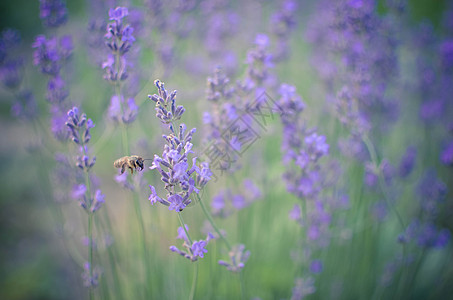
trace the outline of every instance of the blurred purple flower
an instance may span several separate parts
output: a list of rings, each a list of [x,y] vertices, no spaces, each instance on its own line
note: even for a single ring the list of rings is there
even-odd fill
[[[310,271],[315,274],[321,273],[323,269],[323,264],[321,260],[315,259],[310,264]]]
[[[310,277],[302,278],[297,278],[296,277],[294,289],[293,287],[292,292],[291,300],[299,300],[303,299],[308,295],[315,293],[316,289],[314,285],[315,281],[314,278]]]
[[[65,1],[61,0],[40,0],[40,17],[44,25],[48,27],[58,27],[66,23],[68,14],[66,6]]]
[[[444,148],[441,153],[440,158],[441,162],[446,165],[453,166],[453,141],[450,141]]]
[[[406,150],[406,151],[401,160],[399,167],[399,175],[403,178],[408,176],[412,171],[415,165],[416,161],[417,153],[417,149],[413,146],[409,146]]]
[[[188,242],[188,238],[183,227],[178,227],[177,231],[178,233],[177,239],[181,239],[187,242]],[[184,224],[186,230],[188,231],[189,229],[187,224]]]
[[[203,240],[198,240],[200,241],[194,241],[191,248],[194,256],[197,256],[202,258],[204,257],[204,253],[205,253],[209,252],[204,248],[207,246],[207,242]]]
[[[230,258],[230,262],[225,261],[223,260],[219,260],[218,263],[223,266],[224,266],[230,271],[235,272],[239,272],[245,265],[245,263],[248,259],[250,255],[250,251],[245,251],[245,246],[241,244],[233,246],[233,248],[229,253]]]

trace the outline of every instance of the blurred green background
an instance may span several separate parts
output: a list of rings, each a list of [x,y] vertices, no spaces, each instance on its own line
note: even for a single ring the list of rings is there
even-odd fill
[[[48,132],[38,136],[28,123],[20,122],[10,116],[11,95],[1,89],[0,126],[2,140],[0,144],[1,171],[0,176],[1,205],[0,212],[0,299],[81,299],[88,296],[82,285],[80,264],[87,250],[81,243],[86,228],[85,215],[76,202],[54,205],[49,174],[54,165],[53,155],[58,151],[74,151],[74,145],[60,145],[53,141]],[[111,162],[121,155],[121,132],[113,132],[102,148],[97,149],[96,175],[102,179],[101,187],[106,196],[106,204],[101,211],[96,226],[97,238],[105,239],[105,228],[110,227],[115,241],[113,251],[100,247],[96,259],[104,269],[105,274],[111,274],[113,256],[125,299],[138,299],[143,286],[149,286],[154,299],[186,299],[192,281],[192,264],[167,250],[169,246],[175,244],[177,217],[161,205],[149,206],[147,189],[143,189],[140,197],[153,282],[144,282],[143,262],[137,259],[141,252],[131,193],[119,188],[113,180],[115,173]],[[219,225],[227,230],[229,239],[243,243],[253,252],[244,272],[248,298],[275,299],[289,298],[297,270],[289,254],[297,246],[297,237],[302,229],[287,218],[288,212],[297,200],[286,192],[280,180],[283,169],[280,151],[280,126],[277,119],[272,125],[272,131],[260,139],[242,159],[245,166],[237,178],[252,177],[263,189],[264,199],[225,220],[219,220]],[[386,261],[395,246],[389,243],[399,230],[396,220],[391,219],[381,232],[368,217],[365,224],[353,225],[359,229],[350,242],[341,244],[343,232],[335,232],[339,245],[324,255],[325,271],[317,277],[317,292],[312,299],[333,299],[332,286],[342,285],[342,299],[367,299],[374,289],[378,274],[374,272],[377,262]],[[285,62],[276,69],[281,81],[296,85],[299,93],[307,104],[305,115],[311,125],[316,126],[333,140],[342,134],[336,121],[331,118],[326,121],[326,113],[319,104],[324,98],[314,71],[309,63],[309,48],[300,37],[302,32],[300,27],[293,42],[293,60],[298,63]],[[73,80],[70,95],[97,124],[93,132],[93,142],[97,141],[108,129],[102,122],[111,92],[111,87],[103,81],[101,71],[89,63],[82,45],[75,45],[76,49],[70,66]],[[225,257],[225,251],[218,242],[209,245],[207,257],[199,261],[200,267],[196,299],[236,299],[240,297],[238,276],[219,267],[215,261]],[[20,30],[23,38],[23,52],[31,64],[31,44],[35,36],[45,31],[39,19],[39,1],[0,1],[0,30],[10,27]],[[178,98],[188,111],[182,120],[190,127],[201,127],[201,112],[207,109],[204,98],[205,79],[195,77],[183,70],[162,79],[169,90],[178,89]],[[154,106],[146,101],[146,95],[156,93],[152,81],[162,75],[159,69],[150,71],[150,80],[142,80],[143,91],[137,101],[145,101],[140,110],[139,118],[129,129],[131,141],[147,140],[149,156],[161,152],[160,126],[154,115]],[[441,299],[453,288],[448,286],[453,274],[451,263],[452,256],[441,252],[431,254],[424,266],[430,276],[443,269],[443,278],[430,277],[422,272],[412,295],[416,299],[436,298]],[[413,24],[428,18],[437,27],[447,1],[414,0],[409,2]],[[69,21],[65,28],[68,32],[86,31],[87,3],[80,1],[68,1]],[[46,86],[36,69],[32,67],[27,70],[26,78],[33,87],[42,113],[40,123],[46,126],[47,105],[44,99]],[[198,206],[184,210],[186,220],[196,240],[203,238],[198,229],[202,227],[204,218]],[[350,188],[352,208],[345,217],[351,225],[358,219],[356,213],[366,215],[366,208],[360,205],[362,187]],[[408,129],[403,125],[398,125],[384,146],[391,158],[405,146],[398,142]],[[115,280],[106,275],[96,293],[101,299],[118,298],[114,293]],[[347,177],[352,182],[362,182],[363,168],[357,164],[349,166]],[[234,185],[229,178],[222,178],[218,184],[207,191],[206,199],[227,184]],[[158,182],[158,176],[147,171],[144,175],[150,185]],[[262,154],[265,163],[250,164],[256,153]],[[197,42],[189,40],[182,51],[195,49]],[[243,61],[247,44],[237,51]],[[424,165],[437,165],[437,159],[427,160]],[[112,224],[105,224],[104,214],[109,214]],[[298,5],[312,8],[312,3],[302,2]],[[200,142],[202,133],[200,129],[195,140]],[[384,257],[373,257],[377,251]],[[132,1],[136,6],[141,1]],[[144,60],[153,60],[145,55]],[[257,31],[266,30],[258,26]]]

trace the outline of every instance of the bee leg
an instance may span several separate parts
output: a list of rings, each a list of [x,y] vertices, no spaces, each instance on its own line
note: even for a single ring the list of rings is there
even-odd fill
[[[124,163],[121,168],[121,173],[122,175],[125,171],[126,166]]]
[[[133,172],[133,169],[130,165],[129,168],[132,176]]]

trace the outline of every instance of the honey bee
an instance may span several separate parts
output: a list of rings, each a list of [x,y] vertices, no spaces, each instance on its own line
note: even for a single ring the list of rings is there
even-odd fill
[[[134,169],[140,171],[144,170],[144,163],[145,159],[137,155],[133,155],[129,156],[125,156],[120,158],[116,160],[113,164],[115,168],[121,168],[121,174],[125,173],[126,168],[129,168],[132,175]]]

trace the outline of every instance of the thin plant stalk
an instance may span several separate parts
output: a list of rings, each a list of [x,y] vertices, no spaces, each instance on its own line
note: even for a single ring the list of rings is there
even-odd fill
[[[88,210],[88,228],[89,250],[89,267],[90,281],[92,280],[93,276],[93,219],[94,215],[90,206],[90,210]],[[85,178],[86,188],[87,188],[86,192],[88,196],[87,199],[91,199],[91,187],[89,175],[88,170],[85,170]],[[89,296],[90,300],[93,299],[93,288],[91,284],[90,283],[89,292]],[[87,155],[85,147],[85,144],[82,140],[82,147],[84,155],[87,156]]]
[[[403,230],[405,229],[405,226],[401,216],[394,206],[391,202],[389,197],[384,186],[384,181],[383,177],[382,172],[378,172],[378,176],[379,186],[384,196],[384,198],[387,204],[392,210],[396,216]],[[378,163],[377,156],[374,146],[369,138],[365,135],[361,138],[365,144],[370,155],[372,161],[375,166],[378,167]]]
[[[195,266],[194,267],[194,272],[191,289],[189,296],[189,300],[193,300],[195,295],[197,282],[198,278],[198,263],[196,262],[194,262]],[[178,212],[178,219],[181,226],[184,230],[185,233],[190,244],[191,246],[193,242],[189,234],[187,229],[186,229],[184,221],[181,212]],[[190,251],[192,254],[192,250],[190,247]]]
[[[227,239],[223,236],[215,223],[211,215],[208,211],[201,198],[197,193],[196,195],[198,200],[200,204],[205,215],[212,226],[219,236],[224,242],[226,245],[228,249],[228,251],[231,251],[232,248],[230,244]]]
[[[244,277],[242,272],[240,272],[239,275],[239,279],[241,295],[242,300],[245,300],[246,299],[245,290],[244,281]]]
[[[195,262],[194,271],[193,279],[192,283],[191,290],[189,297],[189,300],[193,300],[196,292],[196,288],[198,279],[198,262]]]
[[[192,240],[185,226],[184,219],[183,221],[182,213],[180,212],[178,212],[178,217],[181,227],[183,228],[186,235],[190,244],[192,245]]]
[[[133,194],[134,209],[136,214],[137,220],[139,227],[140,242],[142,251],[142,258],[145,262],[145,266],[146,282],[150,284],[150,273],[147,256],[147,252],[145,232],[143,218],[141,213],[141,209],[138,195],[136,191],[134,191]],[[130,155],[129,140],[126,124],[122,124],[121,128],[122,134],[123,151],[126,155]],[[115,87],[115,93],[119,100],[121,99],[121,82],[116,82]],[[120,71],[120,54],[118,51],[115,56],[115,62],[117,70],[117,75]],[[124,113],[123,106],[120,100],[120,105],[121,113]],[[145,285],[148,287],[148,284]]]

